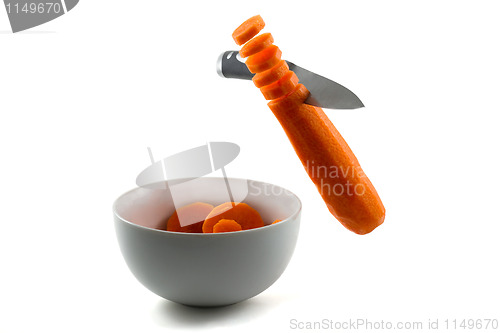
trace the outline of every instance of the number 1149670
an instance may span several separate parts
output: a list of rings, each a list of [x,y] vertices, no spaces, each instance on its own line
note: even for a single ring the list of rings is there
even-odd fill
[[[37,3],[31,2],[33,3],[25,3],[21,4],[17,3],[7,3],[6,6],[8,14],[45,14],[54,13],[59,14],[62,10],[60,3],[46,2]]]

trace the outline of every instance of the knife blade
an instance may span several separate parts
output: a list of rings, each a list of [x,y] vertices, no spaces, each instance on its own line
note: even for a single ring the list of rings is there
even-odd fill
[[[307,70],[287,60],[290,70],[294,71],[298,78],[300,83],[304,84],[311,93],[305,103],[323,108],[336,109],[354,109],[364,107],[364,105],[358,97],[351,91],[342,85],[322,76]],[[217,61],[217,72],[221,77],[251,80],[254,75],[248,69],[238,51],[226,51],[220,55]]]

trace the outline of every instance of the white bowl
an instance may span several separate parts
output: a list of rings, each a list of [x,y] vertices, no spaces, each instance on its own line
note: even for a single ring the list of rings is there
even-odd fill
[[[127,265],[138,280],[151,291],[164,298],[182,304],[194,306],[221,306],[236,303],[257,295],[273,284],[282,274],[290,261],[296,244],[300,223],[301,203],[298,197],[284,188],[263,182],[241,179],[228,178],[234,198],[245,196],[244,202],[256,209],[261,215],[266,225],[260,228],[227,233],[203,234],[162,231],[155,228],[175,211],[174,200],[169,189],[151,189],[138,187],[120,196],[114,203],[115,228],[120,248]],[[175,197],[176,206],[199,201],[217,205],[227,201],[227,188],[224,178],[207,178],[203,177],[192,180],[176,180],[163,183],[170,186],[180,182],[183,190],[175,193],[185,193],[181,198]],[[270,225],[275,219],[281,219],[282,222]]]

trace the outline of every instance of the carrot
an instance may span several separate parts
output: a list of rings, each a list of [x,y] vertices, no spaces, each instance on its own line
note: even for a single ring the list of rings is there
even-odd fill
[[[278,98],[291,92],[295,87],[298,84],[299,80],[295,73],[292,71],[288,71],[282,78],[275,82],[271,84],[265,86],[260,89],[266,100],[273,100]]]
[[[241,225],[236,222],[237,221],[226,219],[221,219],[220,221],[216,223],[213,227],[213,233],[230,232],[239,231],[243,230],[242,229]]]
[[[273,36],[269,33],[264,33],[247,42],[241,49],[239,53],[242,58],[245,58],[252,55],[257,53],[270,46],[274,41]]]
[[[276,65],[269,69],[265,71],[255,74],[252,80],[255,86],[258,88],[268,85],[278,80],[289,71],[288,63],[284,60],[280,60]]]
[[[222,219],[236,220],[244,230],[256,228],[264,226],[263,220],[258,212],[247,204],[243,203],[226,202],[216,207],[209,213],[204,222],[202,229],[204,233],[212,233],[215,224],[219,222]]]
[[[242,45],[248,41],[260,32],[264,27],[265,23],[260,15],[257,15],[250,18],[244,22],[233,32],[232,36],[237,45]]]
[[[275,224],[282,221],[283,220],[276,219],[278,220],[276,220],[271,224]]]
[[[253,55],[248,57],[245,63],[247,67],[251,73],[257,73],[262,72],[271,68],[278,63],[281,59],[282,52],[276,45],[272,45]]]
[[[198,233],[202,233],[202,226],[207,215],[211,212],[214,207],[209,204],[200,202],[196,202],[189,205],[184,206],[176,210],[167,221],[166,228],[161,228],[159,229],[170,231],[179,232]]]
[[[280,123],[284,130],[310,178],[316,186],[331,213],[348,229],[358,234],[367,234],[383,223],[385,216],[385,209],[373,185],[363,172],[357,159],[343,138],[325,114],[321,108],[301,103],[291,102],[285,98],[281,102],[267,103]]]
[[[309,94],[307,88],[299,83],[289,92],[269,102],[268,106],[279,121],[310,178],[316,186],[329,210],[346,228],[358,234],[366,234],[372,231],[385,220],[385,209],[374,187],[363,171],[357,159],[348,145],[321,108],[309,105],[304,103]],[[254,83],[257,87],[265,81],[264,87],[260,86],[261,90],[266,90],[268,85],[277,87],[285,74],[278,77],[279,72],[275,63],[272,71],[268,71],[270,59],[275,59],[279,49],[273,45],[246,59],[247,68],[253,73],[256,73]],[[273,98],[274,94],[266,96]],[[278,57],[281,58],[281,50]]]

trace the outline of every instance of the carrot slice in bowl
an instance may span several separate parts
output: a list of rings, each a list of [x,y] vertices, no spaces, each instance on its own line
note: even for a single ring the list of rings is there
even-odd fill
[[[266,100],[273,100],[278,98],[291,92],[295,87],[298,84],[299,80],[295,73],[292,71],[288,71],[282,78],[275,82],[269,85],[265,86],[260,89]]]
[[[202,228],[204,233],[212,233],[215,225],[222,219],[236,220],[240,224],[243,230],[246,230],[265,226],[260,214],[256,210],[245,203],[233,202],[226,202],[214,208],[208,215],[203,224]]]
[[[255,54],[270,46],[274,41],[273,36],[269,33],[264,33],[247,42],[241,49],[239,53],[242,58],[246,58],[247,57]]]
[[[210,212],[213,210],[214,206],[207,203],[200,202],[197,202],[178,208],[170,217],[167,222],[166,225],[158,229],[163,230],[176,232],[199,233],[203,232],[202,228],[204,221]]]
[[[251,73],[257,73],[262,72],[271,68],[277,64],[281,59],[282,52],[276,45],[272,45],[253,55],[248,57],[245,63]]]
[[[213,229],[213,233],[233,232],[237,231],[241,231],[242,229],[241,225],[236,222],[236,221],[228,219],[222,219],[214,225]]]
[[[242,45],[258,34],[265,26],[265,22],[259,14],[250,18],[244,22],[233,32],[232,36],[237,45]]]

